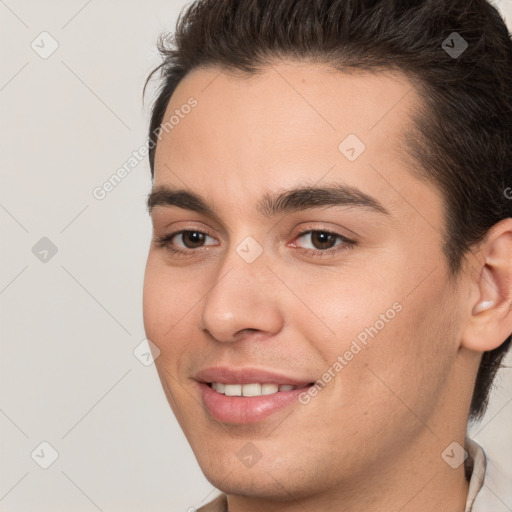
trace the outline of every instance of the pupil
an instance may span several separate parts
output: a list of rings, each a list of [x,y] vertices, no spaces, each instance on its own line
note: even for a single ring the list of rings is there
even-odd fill
[[[187,232],[186,234],[191,240],[192,238],[192,246],[196,245],[200,245],[201,243],[204,239],[204,234],[197,232]],[[190,248],[188,244],[185,241],[185,245]]]
[[[313,234],[313,241],[315,246],[315,240],[316,242],[319,238],[320,239],[319,244],[322,248],[329,248],[333,245],[329,244],[329,239],[335,238],[332,234],[324,232],[316,232],[314,233]],[[327,244],[327,246],[324,245]]]

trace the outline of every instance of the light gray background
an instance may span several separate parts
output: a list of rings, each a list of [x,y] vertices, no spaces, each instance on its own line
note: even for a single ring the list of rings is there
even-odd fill
[[[142,87],[147,74],[159,61],[155,46],[157,36],[164,30],[173,30],[177,15],[186,2],[176,0],[120,1],[30,1],[0,0],[0,32],[2,55],[0,78],[0,139],[2,143],[0,214],[2,237],[0,288],[2,319],[0,422],[2,445],[0,464],[0,511],[62,511],[185,511],[213,498],[216,492],[203,476],[184,437],[169,408],[153,365],[145,366],[132,353],[145,337],[142,320],[142,282],[151,229],[144,201],[152,183],[146,158],[102,201],[93,198],[92,190],[103,183],[145,143],[151,96],[142,104]],[[512,370],[502,370],[487,416],[470,431],[491,457],[497,459],[512,473]],[[59,251],[42,263],[31,250],[42,237],[48,237]],[[41,33],[46,30],[58,44],[58,49],[45,60],[31,48],[33,40],[41,52],[49,50],[53,42]],[[39,466],[51,453],[42,443],[48,442],[60,455],[47,470]],[[502,0],[497,4],[512,27],[512,1]]]

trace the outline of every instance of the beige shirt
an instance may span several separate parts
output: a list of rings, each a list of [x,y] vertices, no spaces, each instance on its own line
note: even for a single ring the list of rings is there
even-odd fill
[[[465,448],[474,461],[474,466],[470,481],[468,496],[465,512],[512,512],[512,475],[498,462],[487,457],[482,447],[472,440],[466,437]]]
[[[487,459],[482,447],[470,438],[466,437],[465,442],[465,448],[468,453],[468,460],[472,469],[470,478],[468,495],[464,512],[511,512],[512,508],[506,505],[512,505],[512,481],[509,475],[507,478],[504,469],[494,462],[490,463]],[[198,512],[228,512],[227,503],[227,498],[225,494],[222,494],[199,509]]]

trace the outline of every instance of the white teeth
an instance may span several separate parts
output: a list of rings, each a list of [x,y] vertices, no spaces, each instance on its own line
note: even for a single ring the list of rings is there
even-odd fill
[[[262,394],[261,391],[261,384],[255,383],[253,384],[244,384],[242,387],[242,395],[246,397],[255,396],[259,396]]]
[[[227,396],[241,396],[242,394],[242,385],[238,384],[225,384],[224,387],[224,394]]]
[[[224,394],[227,396],[239,396],[250,397],[273,394],[278,392],[290,391],[298,388],[296,386],[285,384],[280,385],[269,383],[259,384],[261,383],[239,384],[233,384],[217,383],[215,382],[211,384],[212,388],[219,393]]]
[[[212,383],[212,388],[217,391],[221,393],[224,393],[225,389],[225,384],[223,383]]]
[[[271,384],[267,383],[262,385],[261,389],[262,395],[266,395],[271,394],[278,392],[279,388],[277,384]]]

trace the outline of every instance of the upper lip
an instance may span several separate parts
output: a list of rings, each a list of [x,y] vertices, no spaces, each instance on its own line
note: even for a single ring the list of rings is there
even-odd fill
[[[287,384],[297,386],[310,384],[314,380],[294,377],[284,375],[271,370],[246,367],[222,367],[218,366],[203,369],[196,374],[195,378],[198,382],[209,383],[241,384],[262,383]]]

